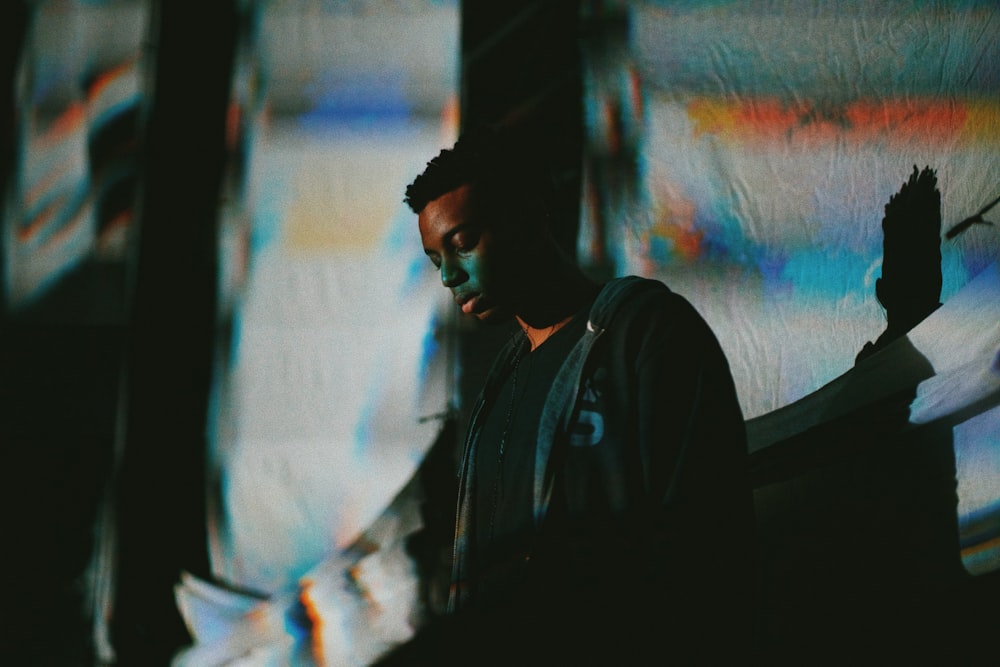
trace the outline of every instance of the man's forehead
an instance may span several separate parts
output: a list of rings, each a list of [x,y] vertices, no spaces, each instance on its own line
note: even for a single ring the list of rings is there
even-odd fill
[[[447,237],[456,229],[466,224],[474,218],[474,211],[467,187],[462,186],[443,194],[427,204],[418,216],[418,222],[421,235],[427,240],[432,237]]]
[[[474,182],[462,183],[452,191],[459,195],[460,193],[464,207],[470,209],[481,205],[484,198],[484,188],[480,185]]]
[[[453,223],[461,223],[477,217],[488,209],[483,198],[482,188],[472,183],[467,183],[445,193],[428,205],[436,216],[446,216],[451,219]]]

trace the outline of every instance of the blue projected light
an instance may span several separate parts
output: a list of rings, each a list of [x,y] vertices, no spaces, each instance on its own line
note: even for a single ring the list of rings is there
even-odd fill
[[[407,121],[412,116],[412,109],[403,92],[403,75],[386,70],[377,74],[355,73],[339,77],[335,80],[322,81],[313,86],[314,107],[299,117],[299,122],[305,127],[377,122],[381,125]]]

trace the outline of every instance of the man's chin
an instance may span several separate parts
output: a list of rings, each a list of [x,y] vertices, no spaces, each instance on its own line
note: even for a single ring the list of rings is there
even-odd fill
[[[512,315],[504,309],[500,308],[491,308],[480,312],[474,313],[472,314],[476,319],[485,324],[491,325],[504,323],[509,321]]]

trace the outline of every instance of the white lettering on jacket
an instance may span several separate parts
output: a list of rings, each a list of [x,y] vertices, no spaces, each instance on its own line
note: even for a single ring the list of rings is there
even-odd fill
[[[570,436],[570,445],[580,447],[597,445],[603,437],[604,431],[604,425],[603,416],[599,413],[587,410],[583,410],[579,413],[576,426]]]
[[[578,447],[588,447],[598,445],[604,437],[604,420],[602,414],[597,411],[600,392],[592,387],[589,378],[585,384],[581,402],[581,408],[569,439],[570,445]]]

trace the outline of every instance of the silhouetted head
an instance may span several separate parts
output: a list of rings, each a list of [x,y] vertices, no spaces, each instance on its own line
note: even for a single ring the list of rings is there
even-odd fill
[[[483,125],[464,133],[451,148],[441,150],[437,156],[428,162],[423,172],[407,187],[404,200],[413,212],[419,214],[428,203],[463,185],[475,184],[480,194],[492,207],[505,208],[514,204],[523,215],[530,214],[541,222],[547,216],[550,203],[551,185],[537,152],[527,145],[519,135],[509,130]],[[526,210],[527,203],[536,209]]]
[[[500,320],[510,315],[520,315],[531,295],[561,261],[548,226],[548,181],[534,154],[505,132],[484,127],[463,135],[452,148],[442,150],[407,188],[405,202],[417,214],[421,238],[425,252],[440,272],[442,284],[452,291],[455,300],[465,313],[484,321]]]

